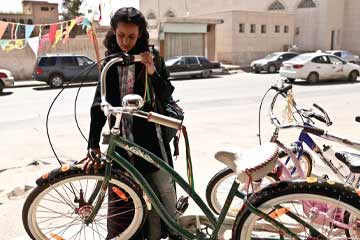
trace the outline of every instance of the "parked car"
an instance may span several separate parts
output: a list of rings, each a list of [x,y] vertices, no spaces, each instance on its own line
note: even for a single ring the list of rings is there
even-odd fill
[[[223,72],[219,62],[209,61],[206,57],[202,56],[179,56],[166,60],[165,62],[167,69],[170,73],[170,77],[191,76],[200,76],[206,78],[210,76],[214,73]]]
[[[294,81],[296,79],[304,79],[311,83],[315,83],[320,80],[327,79],[347,79],[350,81],[356,81],[359,75],[360,71],[360,66],[346,61],[334,55],[329,54],[325,53],[315,52],[317,53],[308,53],[302,54],[288,61],[284,62],[280,70],[280,76],[286,78],[290,81]]]
[[[268,54],[265,58],[257,60],[251,62],[251,68],[254,72],[258,73],[262,71],[266,71],[270,73],[274,73],[278,71],[280,68],[282,63],[285,61],[289,60],[294,57],[298,55],[298,53],[290,52],[273,52],[275,53]]]
[[[87,73],[81,74],[79,77],[78,75],[81,71],[85,70],[89,65],[95,62],[88,57],[83,55],[63,54],[49,54],[42,56],[38,57],[34,68],[33,77],[35,80],[47,82],[50,87],[61,87],[64,83],[64,82],[72,80],[77,81],[83,80],[86,81],[96,81],[98,78],[98,68],[94,67]]]
[[[359,64],[360,63],[360,59],[359,56],[355,55],[354,56],[351,52],[339,50],[334,50],[330,51],[327,51],[325,52],[339,57],[340,57],[345,60],[351,63],[355,63]]]
[[[12,74],[9,70],[1,69],[0,70],[0,93],[2,93],[4,88],[6,87],[10,87],[14,85],[14,78]]]

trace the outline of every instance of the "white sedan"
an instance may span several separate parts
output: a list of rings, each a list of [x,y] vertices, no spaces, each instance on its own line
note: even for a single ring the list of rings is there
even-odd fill
[[[279,72],[281,77],[287,78],[291,82],[297,79],[304,79],[308,82],[313,84],[320,80],[339,79],[346,79],[350,81],[356,81],[359,75],[360,71],[360,66],[355,64],[349,63],[342,59],[336,56],[329,54],[315,52],[317,53],[308,53],[302,54],[290,60],[283,63],[281,67]]]

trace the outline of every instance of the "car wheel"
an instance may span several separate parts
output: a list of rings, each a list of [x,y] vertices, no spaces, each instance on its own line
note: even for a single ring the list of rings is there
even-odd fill
[[[308,75],[307,80],[307,82],[311,84],[314,84],[318,82],[319,81],[319,77],[318,73],[314,72],[312,72]]]
[[[287,81],[291,83],[292,83],[296,80],[293,78],[287,78]]]
[[[355,82],[357,79],[359,75],[359,74],[356,70],[352,70],[354,71],[351,71],[348,77],[348,80],[351,82]]]
[[[0,93],[2,93],[4,88],[5,88],[5,86],[3,82],[2,81],[1,79],[0,82]]]
[[[276,66],[274,65],[270,65],[268,68],[268,72],[271,73],[276,73]]]
[[[51,88],[57,88],[62,86],[64,82],[64,77],[59,74],[55,74],[51,76],[49,80],[49,84]]]
[[[210,76],[211,72],[206,70],[205,72],[204,70],[201,74],[202,77],[204,78],[208,78]]]

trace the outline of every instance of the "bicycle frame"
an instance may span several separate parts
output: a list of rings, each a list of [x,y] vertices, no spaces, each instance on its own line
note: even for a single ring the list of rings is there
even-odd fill
[[[355,174],[350,171],[346,166],[347,171],[348,169],[349,174],[341,172],[341,168],[345,168],[345,164],[341,163],[336,157],[332,158],[326,157],[323,150],[319,147],[310,135],[306,131],[302,130],[299,135],[298,139],[299,140],[295,142],[297,150],[298,155],[295,159],[299,160],[303,153],[304,146],[304,142],[309,148],[324,164],[330,168],[333,173],[337,176],[339,180],[343,181],[344,184],[350,182],[353,187],[355,187],[359,180],[360,176],[359,174]],[[355,142],[350,141],[346,139],[341,138],[331,135],[326,132],[322,135],[317,135],[317,136],[330,141],[339,143],[343,145],[351,148],[356,150],[360,150],[360,144]],[[290,155],[290,157],[286,160],[285,164],[291,159],[295,157]],[[275,142],[280,143],[275,136]],[[299,169],[296,165],[294,170]],[[305,124],[305,126],[312,126],[309,124]]]
[[[270,117],[272,122],[276,127],[276,128],[270,141],[276,142],[281,148],[285,149],[294,163],[296,168],[300,170],[300,176],[302,171],[297,161],[295,161],[296,157],[280,142],[277,140],[278,134],[279,129],[300,128],[301,130],[298,140],[295,144],[297,145],[297,149],[298,155],[297,159],[299,159],[303,153],[303,142],[315,153],[318,158],[322,160],[325,165],[329,167],[336,177],[344,183],[350,183],[354,188],[359,182],[360,178],[360,174],[356,174],[352,173],[347,167],[349,174],[340,172],[340,169],[346,165],[342,163],[336,157],[329,159],[321,149],[314,141],[309,134],[312,134],[321,138],[334,142],[339,143],[350,148],[360,151],[360,142],[356,142],[330,134],[326,131],[312,126],[309,119],[301,125],[299,124],[281,125],[279,121],[274,114],[273,110],[276,100],[279,95],[283,96],[285,98],[288,92],[278,91],[273,98],[270,109]],[[302,115],[297,109],[295,100],[292,99],[292,103],[295,107],[298,114]],[[286,175],[287,178],[291,176]]]
[[[276,226],[284,232],[296,239],[296,235],[280,223],[254,207],[247,201],[246,195],[242,194],[238,189],[240,183],[237,179],[233,183],[222,210],[218,218],[216,218],[209,208],[185,180],[166,163],[158,157],[149,151],[134,143],[129,141],[118,135],[111,135],[107,155],[108,159],[105,179],[111,179],[111,166],[113,162],[120,165],[136,181],[147,196],[149,198],[152,205],[161,218],[171,229],[187,239],[217,239],[217,235],[228,211],[234,197],[239,197],[245,200],[247,205],[252,212],[268,221]],[[115,147],[119,147],[136,155],[142,158],[160,169],[160,171],[164,171],[169,174],[172,179],[183,188],[201,209],[202,211],[214,227],[211,237],[209,238],[199,235],[195,235],[184,229],[168,214],[167,211],[156,195],[154,191],[146,180],[138,170],[125,158],[115,151]],[[289,216],[293,218],[300,223],[316,232],[318,232],[311,226],[300,219],[298,219],[289,212]],[[101,205],[101,202],[98,202],[95,207]],[[96,211],[92,213],[96,216]],[[101,189],[107,189],[106,187]]]
[[[112,161],[124,168],[140,186],[148,197],[152,205],[161,218],[172,230],[189,239],[207,239],[189,232],[181,227],[167,212],[167,211],[149,184],[139,171],[125,158],[116,152],[114,148],[119,147],[136,155],[142,158],[160,169],[160,171],[164,171],[169,174],[172,179],[183,188],[201,209],[202,211],[214,227],[214,230],[210,239],[216,239],[217,234],[224,220],[231,203],[236,193],[239,183],[234,183],[233,189],[230,192],[228,198],[228,203],[225,207],[217,220],[214,215],[204,202],[185,180],[166,163],[158,157],[149,151],[134,143],[129,141],[118,135],[111,135],[107,154],[108,160],[107,165],[111,165]],[[111,171],[107,171],[106,174],[105,179],[110,177]]]
[[[111,132],[106,161],[105,180],[96,187],[95,191],[89,199],[92,199],[99,194],[99,198],[95,205],[94,209],[86,222],[88,223],[94,219],[104,199],[105,193],[111,178],[111,171],[112,163],[114,162],[123,168],[135,181],[145,193],[156,211],[160,217],[171,230],[188,239],[217,239],[217,235],[233,200],[235,196],[239,197],[243,195],[238,190],[240,183],[237,179],[234,181],[223,208],[217,220],[210,209],[199,196],[184,179],[165,162],[153,153],[133,142],[129,141],[120,135],[119,127],[122,114],[121,111],[115,111],[116,117],[116,121],[114,127]],[[161,171],[165,171],[172,179],[184,189],[200,208],[214,228],[210,238],[208,238],[199,233],[194,234],[184,229],[172,218],[163,205],[148,182],[142,175],[126,158],[122,156],[116,151],[116,147],[121,148],[138,156],[155,166]],[[111,60],[105,65],[101,74],[101,97],[102,101],[101,105],[106,115],[115,109],[106,100],[106,74],[111,65],[124,60],[124,58],[116,58]],[[263,213],[257,209],[250,208],[254,213],[263,217],[271,223],[279,227],[284,232],[291,236],[295,236],[292,232],[280,223]],[[145,117],[149,119],[151,115],[146,115],[146,112],[136,111],[134,107],[131,114],[140,117]],[[154,123],[161,124],[166,126],[166,122],[152,120]],[[136,56],[132,58],[138,61],[140,60]],[[167,123],[173,123],[168,118]],[[130,60],[130,56],[123,56]],[[159,114],[157,117],[164,120]]]

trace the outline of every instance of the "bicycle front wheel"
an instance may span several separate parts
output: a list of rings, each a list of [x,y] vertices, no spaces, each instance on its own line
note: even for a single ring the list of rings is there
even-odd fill
[[[227,197],[230,191],[232,185],[236,177],[235,173],[229,168],[224,168],[212,177],[207,186],[206,191],[206,196],[207,202],[209,206],[215,213],[220,214],[221,210],[225,203]],[[253,182],[253,186],[256,191],[271,183],[276,182],[276,178],[274,174],[269,174],[259,181]],[[235,217],[241,208],[243,204],[243,200],[237,197],[233,199],[228,212],[226,216]],[[238,191],[239,191],[245,194],[246,193],[245,184],[241,183],[239,186]],[[249,190],[251,193],[251,186]]]
[[[104,179],[104,175],[94,173],[85,175],[81,172],[77,173],[64,174],[50,181],[46,184],[37,187],[31,192],[26,201],[23,208],[23,224],[29,236],[33,239],[39,240],[54,239],[129,239],[136,234],[144,222],[146,215],[146,209],[144,201],[139,189],[130,179],[124,176],[114,175],[106,192],[104,200],[94,220],[90,223],[85,223],[85,219],[90,215],[94,207],[96,201],[91,200],[94,189],[100,186]]]
[[[312,177],[306,181],[284,182],[279,182],[267,187],[249,199],[250,203],[255,207],[275,220],[283,226],[287,227],[298,239],[359,239],[360,235],[360,199],[356,192],[339,184],[331,182],[318,182],[316,178]],[[238,215],[235,222],[233,239],[295,239],[264,219],[264,218],[253,213],[248,208],[244,208]]]

